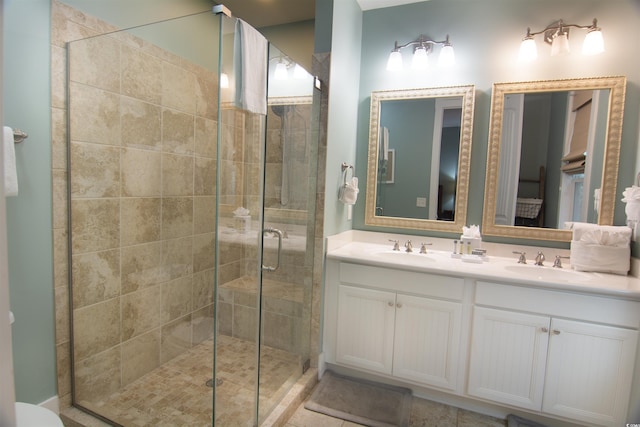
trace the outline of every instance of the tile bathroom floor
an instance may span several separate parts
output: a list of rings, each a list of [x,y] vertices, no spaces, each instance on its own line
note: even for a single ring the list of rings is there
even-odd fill
[[[213,389],[204,385],[212,376],[213,366],[212,353],[213,341],[207,340],[167,363],[143,376],[101,402],[79,402],[87,408],[125,426],[211,426]],[[255,396],[255,345],[250,342],[222,335],[217,338],[218,346],[218,378],[223,381],[216,389],[216,425],[229,426],[252,426],[253,414],[252,409]],[[281,399],[298,377],[301,370],[297,356],[287,352],[263,346],[263,355],[261,361],[260,404],[266,415]]]
[[[507,425],[506,420],[496,418],[438,403],[414,397],[413,401],[409,427],[503,427]],[[360,426],[358,424],[329,416],[305,409],[303,402],[287,422],[284,427],[349,427]]]

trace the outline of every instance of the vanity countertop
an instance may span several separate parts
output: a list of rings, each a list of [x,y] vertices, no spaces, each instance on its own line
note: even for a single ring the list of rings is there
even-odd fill
[[[451,256],[454,240],[351,230],[328,238],[327,243],[327,258],[335,260],[379,267],[391,268],[458,277],[559,290],[602,295],[627,299],[640,300],[640,278],[630,275],[625,276],[603,273],[574,271],[569,264],[568,259],[563,259],[563,268],[552,268],[555,255],[569,257],[569,250],[565,249],[542,248],[490,243],[483,243],[483,248],[487,248],[487,257],[481,262],[475,257],[455,258]],[[544,252],[546,259],[544,266],[534,266],[534,259],[538,251]],[[527,253],[528,264],[518,264],[518,255],[513,255],[511,251],[523,251]],[[407,240],[412,240],[413,252],[406,253],[404,246]],[[398,240],[401,251],[392,251],[393,243],[388,240]],[[426,254],[420,254],[421,242],[429,243]]]

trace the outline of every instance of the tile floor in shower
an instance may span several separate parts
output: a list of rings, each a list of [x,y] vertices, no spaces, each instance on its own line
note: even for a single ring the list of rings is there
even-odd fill
[[[212,377],[213,365],[212,354],[213,342],[209,339],[130,384],[104,401],[91,404],[80,402],[87,408],[125,426],[211,426],[213,390],[205,384]],[[255,343],[222,335],[218,339],[218,379],[223,381],[217,386],[216,415],[216,425],[251,426],[254,413],[252,409],[255,396]],[[260,407],[269,411],[279,402],[299,376],[301,369],[298,356],[281,350],[263,346],[263,353],[261,361],[261,388]],[[260,413],[261,419],[269,413]]]

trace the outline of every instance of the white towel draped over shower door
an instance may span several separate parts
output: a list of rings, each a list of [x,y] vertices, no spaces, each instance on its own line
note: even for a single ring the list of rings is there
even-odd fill
[[[234,50],[234,58],[236,70],[236,105],[242,109],[254,113],[267,115],[267,67],[268,43],[265,37],[250,25],[238,18],[235,27]]]

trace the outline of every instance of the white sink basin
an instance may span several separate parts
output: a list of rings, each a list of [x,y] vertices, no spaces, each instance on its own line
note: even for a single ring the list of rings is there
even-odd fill
[[[545,266],[528,265],[518,264],[516,265],[510,265],[503,267],[508,271],[524,276],[528,278],[533,278],[544,281],[560,281],[564,282],[579,281],[587,281],[592,279],[592,276],[586,273],[568,269],[556,268]]]
[[[415,251],[413,252],[400,251],[386,250],[381,251],[377,251],[372,253],[373,255],[396,262],[408,261],[417,262],[424,261],[429,262],[433,262],[436,260],[429,253],[425,254],[420,253]]]

